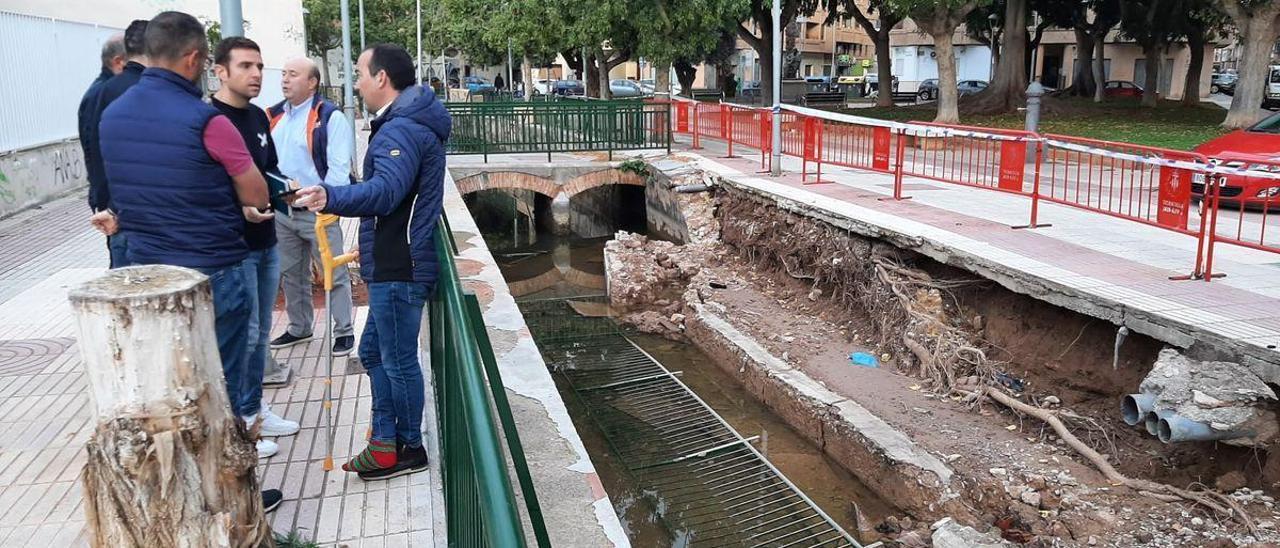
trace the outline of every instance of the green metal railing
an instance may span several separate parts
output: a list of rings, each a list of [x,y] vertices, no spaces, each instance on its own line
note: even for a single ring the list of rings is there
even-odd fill
[[[431,364],[435,390],[449,547],[525,547],[526,536],[508,472],[508,453],[520,486],[534,537],[540,548],[550,547],[550,541],[523,450],[476,297],[462,286],[454,261],[457,251],[447,219],[441,216],[433,239],[440,267],[435,294],[431,300],[429,320]],[[506,452],[500,440],[505,437]]]
[[[549,162],[553,152],[607,151],[611,160],[614,150],[670,149],[671,141],[670,111],[667,104],[627,100],[607,101],[495,102],[446,104],[452,117],[453,128],[447,147],[448,154],[481,154],[486,157],[491,154],[528,153],[547,153]]]

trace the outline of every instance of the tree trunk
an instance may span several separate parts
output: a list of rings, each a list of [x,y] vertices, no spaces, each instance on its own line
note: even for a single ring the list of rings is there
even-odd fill
[[[1028,35],[1026,26],[1016,23],[1027,19],[1027,0],[1009,0],[1006,4],[1004,19],[1007,23],[1000,43],[1001,51],[993,82],[976,99],[975,111],[991,113],[1002,113],[1013,112],[1025,104],[1025,91],[1028,85],[1027,73],[1024,63],[1028,50]],[[940,73],[939,89],[944,81],[954,83],[956,80],[943,80]],[[939,59],[943,54],[939,50]]]
[[[1075,32],[1076,44],[1076,60],[1073,68],[1072,83],[1070,87],[1071,95],[1083,97],[1093,97],[1095,82],[1092,68],[1095,49],[1095,43],[1092,37],[1087,31],[1077,28]]]
[[[655,77],[655,93],[664,93],[671,94],[670,77],[671,64],[668,62],[657,62],[655,65],[656,72]]]
[[[674,65],[678,81],[681,84],[684,95],[692,98],[692,92],[693,86],[697,73],[697,69],[695,65],[684,61],[677,61]]]
[[[772,83],[774,74],[772,60],[772,38],[771,23],[767,24],[758,24],[762,36],[758,37],[751,33],[749,29],[740,24],[737,29],[738,36],[750,46],[756,52],[761,68],[760,81],[762,105],[772,105],[773,101]]]
[[[586,58],[585,74],[583,76],[584,88],[584,94],[588,97],[600,98],[599,91],[599,72],[593,69],[596,65],[597,58],[594,52],[589,54]]]
[[[534,81],[532,69],[532,59],[526,52],[522,57],[522,65],[521,69],[524,92],[524,97],[526,101],[533,101]]]
[[[1192,30],[1187,36],[1190,57],[1188,67],[1188,71],[1185,79],[1182,103],[1188,106],[1198,106],[1200,102],[1200,90],[1201,74],[1204,66],[1205,34],[1198,30]]]
[[[892,86],[892,62],[889,35],[888,30],[878,31],[874,37],[877,65],[877,73],[880,91],[877,95],[876,102],[877,107],[893,107]],[[885,89],[889,89],[889,93],[884,93]]]
[[[77,322],[79,348],[90,390],[97,425],[87,445],[88,456],[83,475],[84,504],[90,545],[97,547],[128,547],[255,548],[274,545],[255,476],[256,450],[241,421],[230,412],[216,340],[210,285],[206,277],[188,269],[166,266],[149,266],[113,270],[70,291],[70,299]]]
[[[1094,35],[1095,50],[1092,65],[1092,70],[1095,83],[1093,99],[1094,103],[1102,103],[1105,97],[1105,36],[1105,32],[1100,36]]]
[[[1146,71],[1141,105],[1147,107],[1154,107],[1157,105],[1160,64],[1160,57],[1161,49],[1156,45],[1143,45],[1143,49],[1146,67]]]
[[[1275,21],[1280,15],[1280,2],[1266,9],[1256,8],[1254,14],[1243,13],[1238,6],[1233,11],[1229,0],[1221,2],[1224,8],[1235,22],[1239,30],[1242,48],[1238,74],[1239,78],[1229,111],[1222,125],[1230,129],[1244,128],[1256,123],[1263,113],[1259,110],[1264,100],[1269,72],[1268,65],[1269,53],[1280,32],[1280,21]]]
[[[941,123],[958,123],[959,119],[958,110],[957,70],[953,44],[954,27],[950,27],[943,32],[931,33],[937,54],[939,91],[938,111],[934,122]],[[882,94],[891,89],[890,83],[882,82],[880,86]]]
[[[598,78],[599,91],[598,96],[602,99],[612,99],[611,95],[608,56],[602,50],[598,50],[595,56],[596,60],[596,67],[599,73]]]
[[[331,81],[328,59],[328,51],[321,55],[321,63],[320,63],[323,75],[323,80],[319,85],[326,86],[332,85]]]

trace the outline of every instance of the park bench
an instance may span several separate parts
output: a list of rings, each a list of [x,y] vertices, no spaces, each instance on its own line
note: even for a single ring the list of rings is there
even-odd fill
[[[800,104],[807,106],[822,104],[842,104],[846,102],[846,98],[845,93],[838,91],[824,91],[822,92],[809,92],[800,97]]]

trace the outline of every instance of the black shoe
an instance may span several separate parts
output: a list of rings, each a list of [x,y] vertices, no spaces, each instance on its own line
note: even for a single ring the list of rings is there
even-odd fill
[[[283,501],[283,495],[281,491],[277,489],[268,489],[261,492],[263,500],[264,513],[269,513],[277,509]]]
[[[351,353],[354,345],[354,337],[352,334],[347,336],[340,336],[336,337],[332,348],[332,354],[336,356],[345,356]]]
[[[287,332],[269,342],[270,344],[270,348],[275,349],[284,348],[309,341],[313,336],[311,333],[303,336],[295,336]]]
[[[424,447],[408,448],[401,446],[398,441],[397,446],[398,460],[397,464],[391,467],[365,472],[357,473],[362,480],[369,481],[386,480],[428,469],[428,461],[426,452]]]

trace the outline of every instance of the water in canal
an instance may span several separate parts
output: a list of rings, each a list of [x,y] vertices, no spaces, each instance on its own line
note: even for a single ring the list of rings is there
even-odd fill
[[[680,371],[680,380],[743,437],[760,436],[754,447],[834,521],[864,544],[876,540],[872,526],[893,512],[852,475],[832,461],[746,392],[736,380],[713,364],[709,358],[690,345],[638,333],[627,333],[627,337],[671,371]],[[528,317],[531,308],[549,300],[600,296],[604,294],[603,246],[616,229],[644,233],[644,214],[594,211],[594,221],[586,227],[587,237],[553,235],[548,222],[535,216],[548,210],[545,198],[499,190],[486,190],[467,196],[467,202],[508,283]],[[697,546],[685,532],[669,526],[661,517],[665,502],[662,492],[644,488],[638,478],[619,458],[566,376],[549,360],[560,392],[633,546],[643,547]],[[617,210],[630,209],[624,204],[644,204],[642,188],[614,190]],[[596,207],[610,199],[596,199]],[[570,315],[572,308],[561,307]]]

